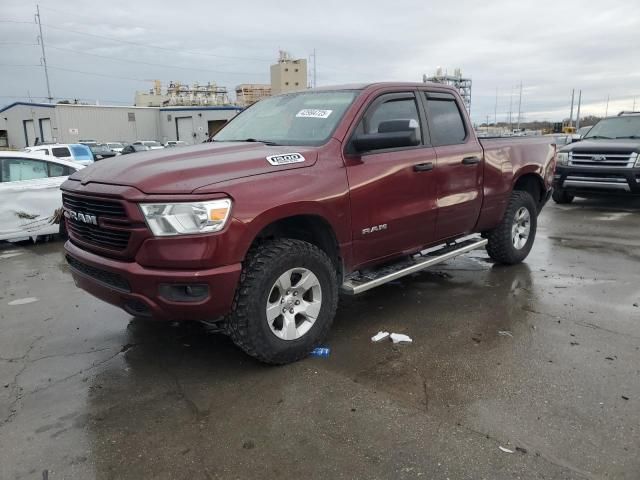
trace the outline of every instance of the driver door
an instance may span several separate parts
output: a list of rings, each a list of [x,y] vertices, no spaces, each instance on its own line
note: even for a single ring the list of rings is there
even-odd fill
[[[422,103],[418,101],[415,91],[406,91],[383,94],[374,99],[364,113],[351,137],[361,133],[367,134],[378,133],[381,122],[404,121],[409,120],[409,125],[417,129],[417,136],[420,140],[419,145],[356,153],[349,143],[345,154],[345,160],[350,191],[354,264],[356,268],[406,253],[417,251],[432,240],[435,233],[436,211],[436,190],[432,172],[436,163],[436,153],[429,143]]]

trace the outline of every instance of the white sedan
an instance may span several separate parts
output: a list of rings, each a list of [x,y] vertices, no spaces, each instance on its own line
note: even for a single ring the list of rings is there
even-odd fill
[[[0,240],[18,241],[31,238],[34,242],[38,236],[55,234],[61,232],[62,200],[60,186],[71,174],[85,167],[75,162],[42,155],[23,152],[1,151],[0,159]]]

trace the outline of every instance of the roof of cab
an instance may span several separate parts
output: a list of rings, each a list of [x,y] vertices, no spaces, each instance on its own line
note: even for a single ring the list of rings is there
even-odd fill
[[[358,90],[384,88],[407,88],[430,87],[435,87],[447,89],[455,91],[455,88],[447,85],[433,82],[375,82],[371,83],[358,83],[316,87],[312,90],[322,91],[333,90]]]

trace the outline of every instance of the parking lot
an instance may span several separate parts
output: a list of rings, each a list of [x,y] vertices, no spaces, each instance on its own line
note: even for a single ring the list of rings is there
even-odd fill
[[[343,298],[327,345],[331,350],[329,358],[311,358],[283,367],[266,367],[243,354],[225,337],[196,324],[167,324],[136,320],[76,288],[66,267],[60,242],[0,246],[0,479],[277,478],[396,478],[473,479],[588,478],[637,479],[640,471],[640,307],[640,202],[627,199],[580,199],[566,207],[550,203],[541,214],[537,241],[526,263],[510,267],[493,266],[483,250],[354,298]],[[412,345],[372,344],[369,337],[382,330],[405,333],[414,340]]]

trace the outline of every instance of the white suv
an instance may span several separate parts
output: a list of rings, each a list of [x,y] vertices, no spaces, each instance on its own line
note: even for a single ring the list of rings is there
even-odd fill
[[[26,147],[23,151],[39,155],[53,157],[70,161],[74,161],[83,165],[88,166],[94,162],[94,157],[89,147],[82,144],[46,144],[30,147]]]

